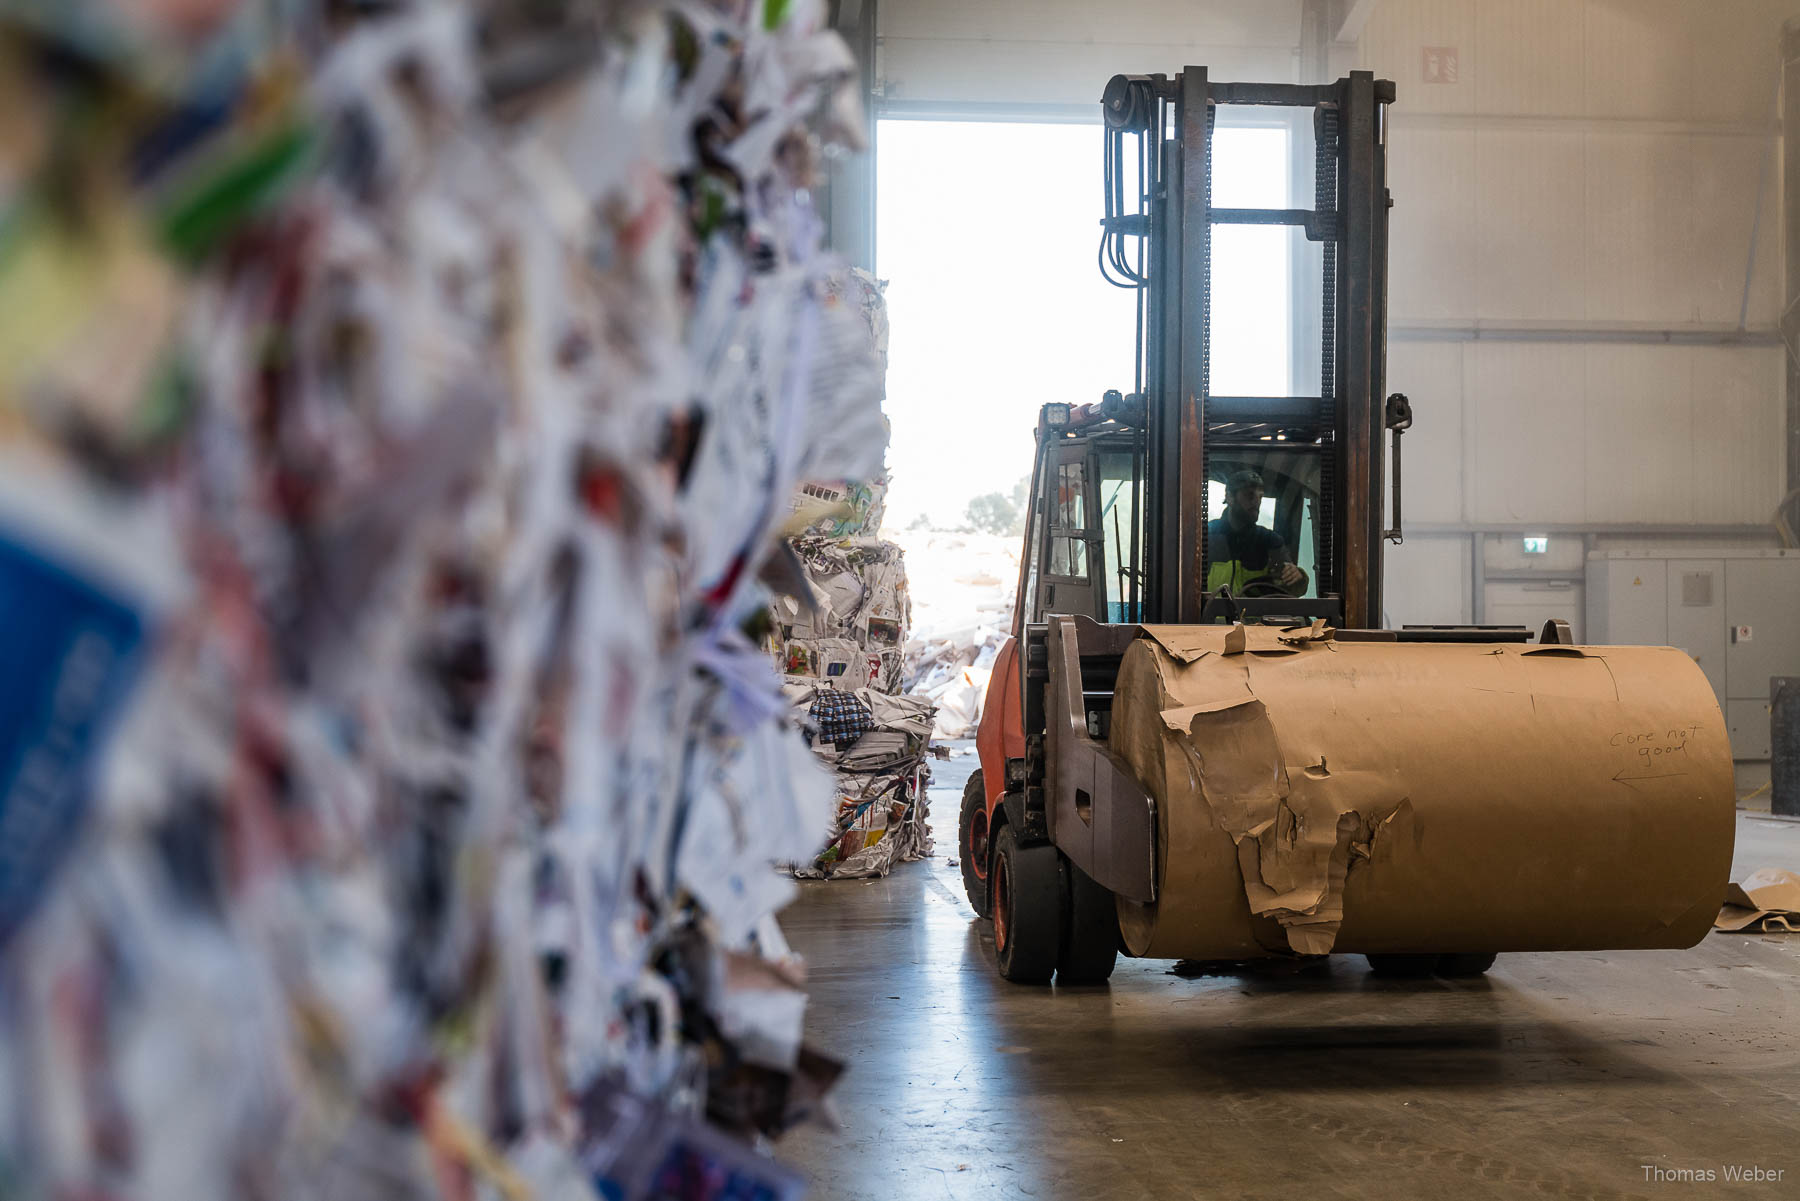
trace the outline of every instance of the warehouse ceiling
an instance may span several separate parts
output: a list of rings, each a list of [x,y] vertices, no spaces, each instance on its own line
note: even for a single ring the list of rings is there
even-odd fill
[[[1205,63],[1220,77],[1267,80],[1296,79],[1307,9],[1342,19],[1341,5],[1310,5],[1303,0],[1148,0],[1100,5],[1081,0],[1002,0],[973,4],[958,0],[881,0],[877,9],[880,50],[877,69],[883,107],[953,104],[994,105],[1093,105],[1105,80],[1115,73],[1175,72],[1188,63]]]

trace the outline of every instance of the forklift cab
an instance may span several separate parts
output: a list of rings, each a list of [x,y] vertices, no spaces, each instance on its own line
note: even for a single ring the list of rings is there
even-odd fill
[[[1042,622],[1051,614],[1084,616],[1105,624],[1132,624],[1144,619],[1144,432],[1113,419],[1078,427],[1060,419],[1065,406],[1048,406],[1040,418],[1015,631]],[[1205,520],[1224,517],[1227,480],[1242,469],[1255,470],[1265,483],[1259,524],[1276,534],[1307,580],[1293,593],[1271,585],[1207,594],[1207,621],[1222,621],[1249,615],[1303,619],[1337,614],[1328,597],[1322,610],[1318,582],[1322,577],[1319,540],[1321,459],[1315,448],[1274,441],[1221,447],[1207,464]]]
[[[1026,623],[1040,623],[1046,613],[1079,614],[1103,623],[1130,622],[1141,552],[1134,553],[1142,533],[1133,485],[1135,437],[1132,431],[1062,434],[1040,443],[1027,520],[1024,609]]]

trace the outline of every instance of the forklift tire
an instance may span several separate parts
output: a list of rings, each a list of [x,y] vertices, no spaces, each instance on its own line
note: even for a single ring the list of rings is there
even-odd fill
[[[1003,978],[1016,983],[1048,984],[1056,968],[1061,944],[1064,907],[1063,880],[1058,851],[1052,846],[1019,847],[1011,824],[1003,825],[995,838],[990,883],[993,900],[994,939],[999,973]]]
[[[1067,887],[1069,906],[1057,975],[1058,985],[1092,985],[1106,983],[1114,969],[1120,942],[1116,904],[1113,894],[1064,856],[1062,861]]]
[[[1436,972],[1439,976],[1450,978],[1468,978],[1482,976],[1493,966],[1497,958],[1496,953],[1448,953],[1439,956]]]
[[[968,779],[963,795],[959,820],[958,856],[962,878],[969,903],[979,919],[991,916],[991,902],[987,872],[990,856],[985,790],[982,772],[978,768]]]

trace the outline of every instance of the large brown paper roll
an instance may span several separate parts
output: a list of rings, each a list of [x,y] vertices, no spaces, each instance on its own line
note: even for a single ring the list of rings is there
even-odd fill
[[[1725,894],[1734,837],[1733,772],[1726,729],[1708,681],[1687,655],[1670,648],[1336,642],[1326,630],[1152,626],[1125,654],[1115,692],[1110,741],[1158,804],[1158,900],[1148,905],[1118,901],[1126,946],[1134,956],[1215,959],[1332,951],[1406,953],[1687,947],[1705,936]]]

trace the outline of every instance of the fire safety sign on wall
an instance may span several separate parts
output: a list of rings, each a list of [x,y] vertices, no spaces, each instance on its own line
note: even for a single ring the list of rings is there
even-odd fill
[[[1422,68],[1423,82],[1430,84],[1454,84],[1459,82],[1459,70],[1458,51],[1456,47],[1436,47],[1428,46],[1422,48]]]

